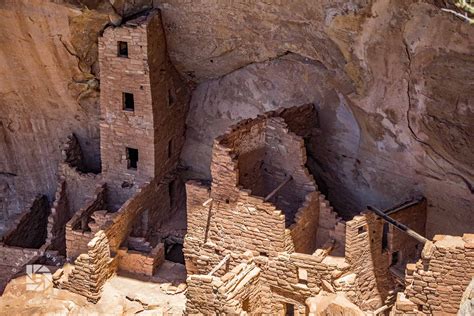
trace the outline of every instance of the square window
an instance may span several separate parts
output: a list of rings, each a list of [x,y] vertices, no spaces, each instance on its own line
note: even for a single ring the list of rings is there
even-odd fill
[[[358,234],[361,234],[367,232],[367,230],[365,226],[362,226],[358,228]]]
[[[127,111],[134,111],[134,95],[131,93],[123,92],[122,97],[123,105],[123,109]]]
[[[127,168],[130,169],[137,169],[138,161],[138,149],[131,148],[127,147],[126,150],[127,164]]]
[[[118,45],[117,43],[118,49],[117,56],[119,57],[128,58],[128,43],[123,41],[118,41]]]

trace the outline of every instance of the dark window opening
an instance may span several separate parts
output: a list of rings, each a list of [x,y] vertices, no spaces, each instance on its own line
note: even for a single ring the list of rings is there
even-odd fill
[[[168,105],[170,106],[174,105],[175,101],[176,103],[176,98],[174,92],[173,93],[172,89],[168,89]]]
[[[367,231],[365,226],[362,226],[358,228],[358,234],[361,234],[366,232]]]
[[[168,158],[172,158],[171,157],[173,153],[173,139],[170,139],[168,142],[168,147],[167,154]]]
[[[267,252],[259,252],[260,257],[261,256],[268,257],[268,256]]]
[[[395,266],[398,263],[399,259],[399,251],[395,251],[397,252],[393,252],[391,258],[391,266]]]
[[[245,298],[247,299],[243,300],[242,306],[242,310],[245,312],[249,313],[250,311],[250,303],[249,298]]]
[[[129,93],[123,92],[123,109],[127,111],[134,111],[134,95],[131,93]]]
[[[118,51],[117,56],[120,57],[128,58],[128,43],[123,41],[118,41]]]
[[[185,263],[184,255],[183,250],[183,245],[178,243],[174,243],[168,244],[165,241],[165,259],[172,262],[183,264]]]
[[[382,250],[384,250],[388,249],[388,238],[389,224],[385,222],[383,226],[382,246]]]
[[[285,315],[288,316],[294,316],[294,305],[289,303],[286,303],[285,306]]]
[[[130,169],[137,169],[138,159],[138,149],[130,148],[127,147],[126,149],[127,163],[127,168]]]

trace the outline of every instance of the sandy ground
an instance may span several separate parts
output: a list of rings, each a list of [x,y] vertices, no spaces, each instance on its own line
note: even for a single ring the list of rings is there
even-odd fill
[[[34,289],[28,288],[27,285],[32,283],[31,279],[26,276],[21,276],[14,279],[8,284],[0,300],[0,315],[123,315],[182,315],[185,305],[184,284],[186,273],[183,265],[166,261],[154,277],[146,280],[140,280],[122,275],[114,276],[105,284],[102,297],[97,304],[90,303],[83,297],[65,290],[56,289],[49,285],[47,278],[40,274],[34,275],[35,284],[41,284],[42,279],[45,287],[40,286]],[[177,288],[179,293],[175,294],[167,294],[176,292]]]

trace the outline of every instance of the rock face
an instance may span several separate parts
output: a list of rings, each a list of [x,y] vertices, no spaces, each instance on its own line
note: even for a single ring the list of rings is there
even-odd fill
[[[337,294],[320,294],[314,297],[307,299],[306,304],[310,305],[310,309],[309,316],[323,316],[336,315],[359,316],[366,315],[357,306],[352,303],[346,298],[344,294],[339,293]]]
[[[0,2],[0,35],[2,46],[0,57],[0,179],[0,187],[6,187],[5,192],[0,193],[0,200],[6,197],[10,214],[18,211],[37,193],[45,193],[51,196],[54,191],[57,165],[60,155],[59,144],[70,131],[76,133],[81,141],[92,167],[97,167],[100,158],[92,154],[99,149],[98,128],[98,84],[91,73],[94,63],[83,50],[84,61],[78,61],[79,50],[75,48],[74,38],[79,38],[92,48],[98,44],[93,41],[87,41],[88,36],[97,25],[86,21],[79,23],[83,15],[81,11],[70,7],[46,3],[40,0],[26,1],[7,1]]]
[[[240,119],[254,116],[266,110],[313,102],[319,107],[319,121],[315,125],[320,133],[309,151],[320,187],[327,187],[329,199],[342,214],[348,215],[360,211],[369,203],[384,208],[421,194],[429,199],[428,236],[438,233],[455,234],[471,230],[473,220],[473,174],[474,148],[471,143],[474,130],[472,79],[474,38],[469,26],[440,11],[437,6],[406,1],[376,1],[371,5],[351,2],[351,10],[339,3],[309,5],[301,2],[291,10],[273,5],[271,19],[264,9],[259,18],[245,20],[239,17],[248,15],[248,7],[244,13],[237,7],[187,8],[170,2],[163,5],[172,58],[183,71],[201,78],[225,75],[199,84],[194,95],[188,120],[188,146],[183,156],[185,163],[206,176],[212,137]],[[255,49],[265,55],[261,59],[272,58],[289,50],[293,52],[269,61],[249,65],[229,73],[222,60],[235,62],[233,69],[249,63],[240,56],[254,56]],[[231,42],[238,48],[225,54],[208,53],[206,62],[204,46],[220,48]],[[196,41],[184,59],[177,43],[185,41],[191,33]],[[210,31],[191,32],[191,27],[197,29],[198,21],[209,21]],[[276,24],[272,31],[250,33],[258,27],[271,29]],[[172,28],[170,22],[178,19],[180,28]],[[287,35],[292,27],[298,30],[293,37]],[[319,12],[309,17],[304,14],[309,11]],[[181,15],[190,17],[186,23]],[[297,15],[299,23],[292,23]]]
[[[200,1],[199,5],[179,0],[137,0],[131,1],[65,0],[48,3],[38,0],[7,1],[0,3],[0,36],[3,48],[0,60],[0,198],[7,199],[11,210],[19,209],[26,196],[44,192],[52,198],[60,143],[69,132],[76,132],[92,169],[98,167],[98,97],[97,36],[107,23],[119,23],[122,15],[129,15],[154,5],[162,10],[169,54],[178,71],[197,84],[192,98],[183,161],[193,176],[208,178],[212,138],[242,118],[253,117],[268,110],[314,102],[319,114],[313,137],[308,142],[309,167],[314,172],[321,190],[326,192],[332,204],[345,216],[358,212],[368,204],[385,208],[422,193],[428,198],[428,238],[436,233],[455,234],[472,230],[474,197],[474,137],[474,88],[474,37],[471,26],[438,9],[434,1],[379,0],[293,1],[289,4],[276,2]]]

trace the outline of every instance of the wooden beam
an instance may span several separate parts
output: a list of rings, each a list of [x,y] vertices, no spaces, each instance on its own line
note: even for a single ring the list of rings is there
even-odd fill
[[[207,275],[211,276],[223,266],[227,261],[230,257],[230,254],[227,254]]]
[[[414,238],[424,244],[429,241],[429,240],[419,234],[405,225],[395,220],[386,214],[382,211],[374,207],[370,206],[366,207],[374,213],[396,228]]]
[[[279,185],[270,193],[266,196],[264,200],[265,202],[269,200],[280,190],[289,182],[293,179],[292,176],[287,176],[283,182]]]

